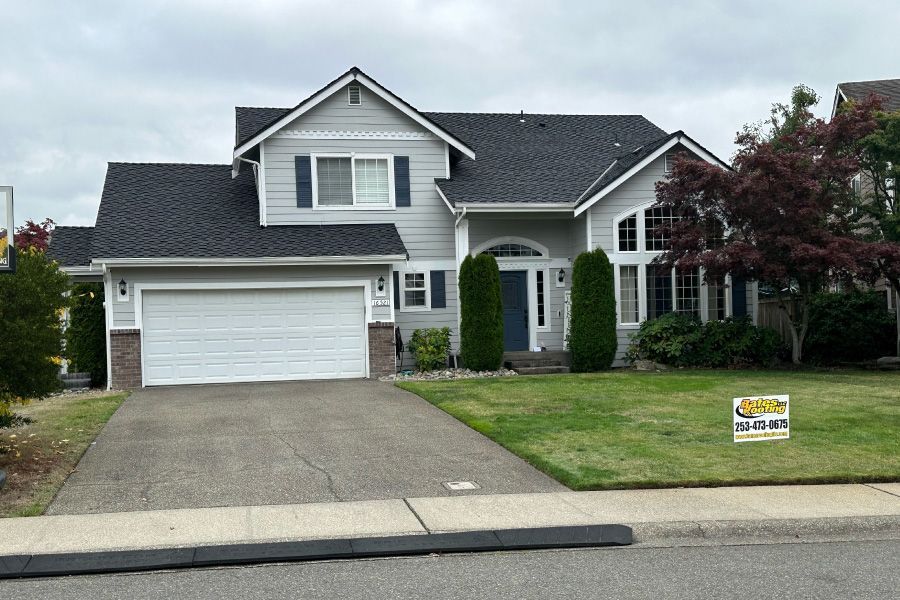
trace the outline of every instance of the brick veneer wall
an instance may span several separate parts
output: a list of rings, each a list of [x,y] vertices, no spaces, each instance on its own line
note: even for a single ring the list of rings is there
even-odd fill
[[[396,373],[394,322],[376,322],[368,324],[369,366],[369,377],[374,379],[380,377]]]
[[[142,384],[140,329],[119,329],[110,331],[111,385],[112,389],[126,389],[139,388]]]

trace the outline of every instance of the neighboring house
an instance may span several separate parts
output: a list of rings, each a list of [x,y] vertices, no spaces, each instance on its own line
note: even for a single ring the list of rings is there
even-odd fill
[[[836,86],[831,117],[835,116],[844,103],[850,101],[860,101],[873,94],[881,97],[883,109],[888,112],[900,111],[900,79],[885,79],[881,80],[850,82],[841,83]],[[873,183],[871,179],[861,172],[852,181],[854,192],[864,196],[871,194],[873,189]],[[885,293],[887,308],[893,311],[895,298],[891,291],[889,283],[881,279],[874,288]]]
[[[734,281],[706,287],[699,273],[679,275],[649,265],[666,243],[652,229],[672,218],[666,209],[655,208],[654,184],[664,177],[676,151],[728,167],[681,131],[669,134],[638,115],[554,115],[421,112],[354,67],[292,108],[236,108],[236,144],[231,165],[110,163],[95,228],[57,227],[50,250],[73,276],[105,282],[111,387],[217,382],[380,376],[395,371],[394,325],[407,341],[415,328],[448,326],[453,332],[453,349],[458,348],[457,268],[466,255],[487,252],[500,262],[507,350],[564,349],[572,263],[577,254],[600,245],[614,263],[619,312],[620,360],[631,334],[642,320],[673,310],[709,319],[755,314],[755,286]]]

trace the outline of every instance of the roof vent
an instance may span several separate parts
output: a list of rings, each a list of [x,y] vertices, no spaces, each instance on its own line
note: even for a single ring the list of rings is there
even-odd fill
[[[357,106],[361,105],[361,95],[360,86],[352,86],[354,85],[348,87],[348,104],[352,106]]]
[[[541,122],[538,124],[540,128],[546,128],[546,123]]]
[[[519,123],[525,123],[524,110],[521,110],[520,113]]]

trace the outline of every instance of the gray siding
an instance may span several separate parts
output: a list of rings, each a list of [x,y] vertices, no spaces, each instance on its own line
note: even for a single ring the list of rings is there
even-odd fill
[[[395,312],[396,322],[406,347],[415,329],[449,327],[451,331],[451,344],[452,352],[458,352],[459,346],[459,333],[457,323],[458,279],[456,270],[445,270],[446,308],[427,311],[400,311],[399,309]],[[415,364],[412,354],[407,351],[404,353],[402,365],[404,369],[413,369]]]
[[[582,215],[575,219],[573,223],[571,240],[572,246],[570,253],[573,262],[578,255],[587,250],[587,236],[586,223],[587,219],[586,215]]]
[[[117,289],[117,282],[124,278],[129,287],[129,300],[125,302],[118,301],[114,290],[112,305],[113,317],[113,327],[124,328],[135,326],[134,284],[163,283],[225,283],[248,282],[293,282],[308,281],[321,283],[324,288],[331,282],[351,280],[370,280],[373,299],[375,295],[375,285],[379,275],[389,278],[389,265],[373,266],[263,267],[244,267],[222,268],[218,267],[188,268],[111,268],[112,285]],[[372,321],[391,321],[390,307],[372,307]]]
[[[263,159],[265,170],[267,224],[271,226],[294,224],[395,222],[412,259],[451,259],[455,256],[454,217],[435,189],[434,179],[446,177],[446,144],[438,139],[404,139],[400,140],[275,138],[263,141]],[[337,210],[297,208],[294,157],[299,154],[324,153],[338,153],[353,152],[387,154],[409,157],[411,206],[388,210]],[[284,129],[332,131],[365,131],[424,132],[423,128],[364,88],[362,106],[347,106],[346,89],[340,90]]]

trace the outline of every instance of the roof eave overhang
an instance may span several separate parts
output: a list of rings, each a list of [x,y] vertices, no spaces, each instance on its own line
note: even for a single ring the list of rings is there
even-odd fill
[[[565,213],[572,213],[574,209],[573,203],[456,203],[456,209],[466,209],[468,213],[479,212],[495,212],[499,213],[520,212],[542,212]]]
[[[679,144],[684,146],[704,160],[717,165],[725,169],[730,169],[731,167],[697,143],[684,133],[676,135],[650,154],[575,208],[574,216],[578,217],[593,206],[597,202],[615,190],[622,184],[664,154],[673,147]]]
[[[407,254],[392,254],[388,255],[291,257],[166,257],[140,258],[100,258],[92,260],[92,265],[104,265],[108,267],[168,267],[183,266],[187,267],[222,266],[307,266],[327,264],[341,265],[380,264],[403,261],[407,259]]]
[[[435,135],[466,156],[474,160],[475,156],[474,150],[457,138],[437,125],[391,92],[361,72],[356,69],[352,69],[334,82],[305,100],[283,117],[274,122],[234,149],[233,155],[235,170],[237,170],[237,159],[246,152],[276,132],[286,124],[296,119],[351,82],[358,81],[374,92],[381,98]]]

